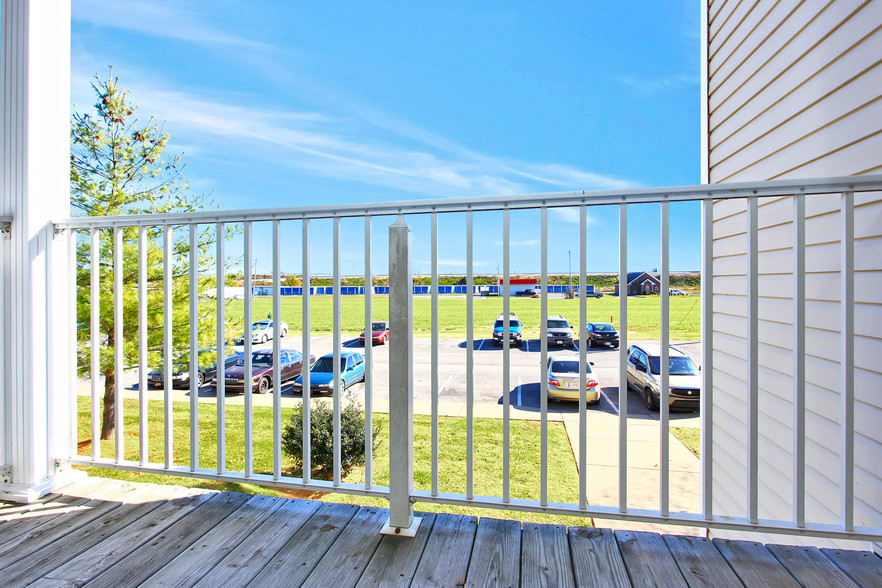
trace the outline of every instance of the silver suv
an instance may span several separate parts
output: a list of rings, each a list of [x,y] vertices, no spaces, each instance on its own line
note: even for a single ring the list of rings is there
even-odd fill
[[[566,347],[572,347],[574,343],[572,328],[566,319],[560,315],[551,315],[546,317],[547,325],[547,342],[549,346],[554,345],[558,345]]]
[[[659,411],[661,374],[660,345],[656,344],[631,345],[628,350],[627,376],[628,386],[635,389],[643,395],[646,407],[651,411]],[[688,356],[675,347],[670,347],[669,358],[669,385],[670,389],[669,404],[670,408],[680,408],[688,410],[695,410],[699,409],[701,379],[700,372]]]

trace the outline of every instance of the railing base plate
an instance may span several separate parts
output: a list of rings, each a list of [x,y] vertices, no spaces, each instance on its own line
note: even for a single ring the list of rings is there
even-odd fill
[[[415,537],[423,517],[413,517],[409,527],[398,527],[390,525],[389,520],[381,530],[381,534],[405,537]]]

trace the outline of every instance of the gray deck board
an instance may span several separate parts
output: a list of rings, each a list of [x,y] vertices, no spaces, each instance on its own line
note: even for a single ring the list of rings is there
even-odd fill
[[[624,531],[618,530],[615,534],[621,554],[633,586],[684,587],[688,585],[665,542],[660,534],[647,532]]]
[[[859,585],[869,588],[882,587],[882,558],[872,552],[835,549],[821,549],[822,553],[833,560],[835,564],[843,570]]]
[[[482,517],[478,526],[474,547],[469,567],[466,586],[471,587],[507,587],[520,586],[521,522],[512,520],[505,520]]]
[[[217,588],[221,586],[245,586],[261,571],[323,503],[315,501],[291,499],[287,501],[269,517],[196,584],[199,588]]]
[[[306,579],[358,510],[357,506],[342,504],[325,503],[302,526],[249,584],[254,587],[299,586]]]
[[[799,588],[800,584],[796,580],[774,555],[761,542],[743,541],[715,538],[713,541],[732,569],[746,586],[761,588]]]
[[[535,523],[524,523],[522,529],[521,568],[521,575],[522,583],[527,586],[562,587],[575,586],[571,555],[569,547],[566,529],[563,525],[543,525]]]
[[[852,588],[857,586],[841,569],[815,547],[804,546],[768,545],[768,548],[801,584],[807,588]]]
[[[137,585],[222,587],[255,586],[552,586],[760,586],[786,588],[794,586],[882,586],[882,559],[872,553],[688,537],[651,533],[525,523],[447,514],[426,514],[415,539],[379,535],[388,515],[387,509],[175,487],[91,479],[27,507],[3,505],[8,520],[0,523],[0,586],[58,588]],[[19,529],[18,541],[8,542],[3,529]]]
[[[631,583],[615,538],[614,532],[610,529],[575,526],[570,526],[568,530],[568,534],[576,584],[580,586],[630,587]]]
[[[744,585],[710,539],[703,537],[664,535],[663,538],[689,586],[693,588],[726,588],[740,588]]]
[[[410,585],[437,516],[433,513],[419,513],[415,515],[421,517],[421,521],[415,537],[411,538],[388,535],[383,536],[378,547],[357,584],[357,588],[402,586],[406,588]]]
[[[411,585],[416,588],[425,587],[444,587],[463,586],[468,572],[470,559],[478,524],[477,517],[449,514],[438,514]]]

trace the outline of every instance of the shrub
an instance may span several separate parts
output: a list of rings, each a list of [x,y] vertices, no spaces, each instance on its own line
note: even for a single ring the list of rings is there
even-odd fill
[[[347,392],[345,405],[341,411],[341,467],[344,473],[350,470],[353,466],[363,465],[365,460],[365,414],[351,392]],[[333,406],[331,402],[316,399],[312,404],[310,414],[311,453],[312,466],[328,473],[333,472],[334,443],[333,434]],[[295,469],[302,469],[303,441],[303,410],[302,405],[295,408],[290,420],[282,432],[282,447],[285,453],[292,458]],[[372,428],[372,449],[378,448],[379,425],[375,423]]]

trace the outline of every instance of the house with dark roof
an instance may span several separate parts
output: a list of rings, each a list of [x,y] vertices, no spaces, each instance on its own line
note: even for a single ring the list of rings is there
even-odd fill
[[[660,283],[659,279],[646,272],[629,272],[627,275],[628,288],[627,295],[659,294],[660,290]],[[615,294],[619,295],[619,281],[615,282]]]

